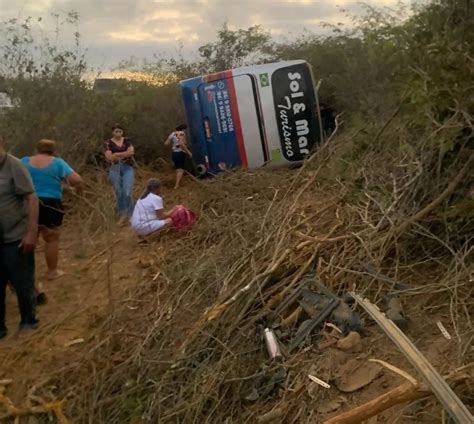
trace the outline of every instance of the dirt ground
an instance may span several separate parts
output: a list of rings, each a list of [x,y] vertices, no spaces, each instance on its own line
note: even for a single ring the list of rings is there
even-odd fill
[[[136,249],[136,240],[127,228],[117,228],[117,232],[110,234],[114,241],[113,251],[108,251],[106,242],[98,240],[83,240],[80,230],[67,225],[63,232],[60,255],[61,268],[67,273],[55,281],[45,281],[45,267],[41,243],[37,250],[37,279],[43,283],[48,299],[47,305],[38,306],[37,313],[40,323],[39,330],[22,333],[17,332],[18,322],[18,313],[15,295],[9,292],[7,296],[7,325],[10,333],[0,344],[0,356],[2,363],[2,377],[14,380],[9,390],[10,395],[17,393],[21,398],[25,382],[44,378],[44,369],[54,362],[57,357],[68,355],[74,348],[75,343],[86,343],[96,322],[106,316],[111,293],[116,299],[125,299],[127,288],[132,287],[140,271],[136,261],[140,251]],[[120,257],[120,261],[113,261],[113,270],[107,267],[112,255]]]
[[[15,296],[9,292],[7,296],[7,324],[10,332],[6,339],[0,341],[0,379],[12,380],[7,389],[8,396],[17,405],[23,405],[36,385],[42,385],[59,371],[54,365],[69,357],[72,362],[78,353],[78,346],[84,347],[114,308],[127,303],[133,295],[133,290],[148,273],[147,265],[143,263],[142,257],[152,249],[158,251],[165,246],[140,244],[129,228],[112,225],[108,235],[93,236],[84,232],[77,220],[67,220],[63,230],[60,257],[60,264],[67,274],[54,281],[44,281],[45,267],[41,242],[37,249],[37,279],[43,283],[48,299],[48,304],[38,307],[39,329],[22,334],[17,333],[18,315]],[[416,376],[415,372],[396,348],[373,322],[367,322],[362,337],[361,347],[355,351],[344,352],[331,346],[320,350],[310,349],[296,354],[292,360],[300,367],[305,364],[307,373],[326,381],[331,381],[337,378],[354,378],[355,370],[371,358],[384,360]],[[448,317],[433,315],[428,311],[418,310],[416,297],[412,297],[406,309],[411,321],[407,333],[442,375],[460,365],[449,362],[461,347],[455,336],[449,341],[442,335],[436,324],[438,320],[442,321],[448,331],[453,334]],[[333,388],[325,389],[301,376],[310,396],[319,400],[314,406],[322,418],[343,407],[353,407],[371,399],[404,382],[402,377],[381,367],[369,384],[352,393],[340,393]],[[395,408],[372,422],[409,423],[418,422],[435,423],[444,421],[438,410],[429,407],[437,403],[433,397],[410,406]],[[170,203],[182,203],[191,190],[198,190],[197,183],[187,179],[184,190],[176,193],[171,190],[172,179],[168,178],[165,182],[164,198]],[[183,321],[183,327],[175,330],[184,338],[189,328],[189,322]],[[133,312],[134,306],[127,306]],[[322,407],[321,398],[325,401]]]
[[[76,217],[66,217],[62,230],[60,250],[60,269],[65,270],[65,275],[53,281],[47,281],[45,277],[46,267],[43,252],[43,243],[40,238],[36,252],[36,279],[42,284],[48,299],[47,303],[37,307],[37,316],[41,324],[36,331],[18,332],[19,313],[14,293],[7,291],[7,314],[6,321],[9,332],[7,337],[0,342],[0,379],[12,380],[8,387],[8,394],[11,399],[20,403],[25,400],[26,388],[31,386],[32,382],[43,382],[54,367],[56,359],[73,354],[76,345],[87,344],[94,331],[107,316],[112,306],[126,301],[128,296],[127,291],[136,287],[145,269],[140,260],[142,251],[148,247],[140,243],[129,227],[112,222],[109,234],[87,234]],[[173,180],[165,176],[165,186],[171,186]],[[170,200],[186,194],[177,195],[170,190]]]

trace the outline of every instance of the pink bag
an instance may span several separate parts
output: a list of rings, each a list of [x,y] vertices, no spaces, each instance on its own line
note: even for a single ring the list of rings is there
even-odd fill
[[[196,216],[194,212],[182,205],[178,205],[171,215],[172,225],[175,230],[179,232],[182,232],[190,230],[196,222]]]

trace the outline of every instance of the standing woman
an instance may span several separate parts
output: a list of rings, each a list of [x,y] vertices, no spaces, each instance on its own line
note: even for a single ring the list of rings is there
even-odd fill
[[[45,243],[44,249],[47,268],[47,279],[52,280],[61,276],[65,273],[58,269],[60,227],[63,221],[64,211],[62,204],[63,191],[61,183],[65,182],[76,188],[79,194],[82,192],[82,180],[79,174],[74,171],[69,164],[62,159],[55,156],[56,145],[54,141],[45,139],[38,141],[36,149],[37,153],[30,157],[25,157],[21,160],[30,173],[36,193],[39,199],[39,208],[38,229]],[[40,303],[44,303],[46,297],[41,292],[38,299]]]
[[[171,145],[172,149],[172,159],[175,167],[176,173],[176,180],[174,188],[176,189],[179,188],[180,182],[184,173],[184,169],[186,157],[186,154],[192,158],[192,154],[187,145],[185,133],[187,126],[183,124],[176,127],[174,132],[171,133],[165,141],[164,145]]]
[[[129,138],[124,137],[124,131],[121,126],[117,125],[112,127],[112,138],[106,141],[104,149],[106,161],[111,164],[109,171],[109,179],[113,186],[116,198],[117,206],[117,211],[122,219],[130,217],[132,213],[132,199],[134,179],[133,159],[134,153],[134,148]]]

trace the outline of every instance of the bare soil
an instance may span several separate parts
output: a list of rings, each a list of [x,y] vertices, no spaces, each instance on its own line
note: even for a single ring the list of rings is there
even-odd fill
[[[49,303],[38,307],[39,329],[21,334],[17,332],[18,316],[15,296],[9,292],[7,298],[7,322],[10,333],[0,344],[0,379],[12,379],[6,393],[16,406],[24,405],[35,386],[44,385],[64,369],[57,366],[73,362],[88,344],[95,349],[100,348],[94,338],[97,329],[101,327],[115,308],[128,308],[132,319],[140,320],[140,303],[131,294],[143,279],[150,279],[150,252],[153,251],[155,260],[159,260],[160,254],[167,247],[158,241],[152,244],[140,243],[129,228],[112,225],[108,234],[86,234],[77,219],[68,219],[63,229],[60,256],[61,268],[67,271],[65,275],[54,281],[45,281],[45,267],[41,243],[37,250],[37,278],[43,282]],[[317,413],[315,422],[322,422],[326,417],[361,404],[404,382],[403,378],[382,367],[376,372],[364,370],[371,358],[383,360],[416,376],[415,372],[403,356],[377,326],[367,316],[360,352],[345,352],[332,346],[321,349],[314,347],[295,353],[286,364],[291,369],[292,363],[300,375],[298,379],[305,387]],[[420,309],[417,297],[412,295],[405,304],[407,314],[410,319],[407,334],[441,374],[445,374],[462,365],[453,363],[462,347],[451,326],[449,316],[432,314],[429,310]],[[433,397],[410,406],[395,407],[370,423],[438,423],[445,419],[434,406],[438,402]],[[177,192],[171,190],[172,176],[166,176],[165,181],[164,197],[169,204],[182,203],[190,196],[195,196],[200,184],[187,178],[184,189]],[[191,329],[194,317],[198,318],[204,311],[204,304],[202,310],[184,311],[183,320],[175,319],[176,344],[173,348],[178,348]],[[326,389],[309,380],[308,373],[329,383],[332,388]],[[442,335],[436,324],[440,319],[453,338],[449,341]],[[336,387],[342,382],[347,387],[361,387],[356,390],[343,392]],[[248,406],[256,410],[266,410],[264,402]],[[291,387],[285,396],[289,396],[298,387]]]

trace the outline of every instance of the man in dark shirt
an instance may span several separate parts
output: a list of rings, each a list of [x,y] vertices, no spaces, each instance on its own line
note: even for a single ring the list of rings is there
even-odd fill
[[[39,325],[35,315],[34,273],[35,269],[34,252],[37,238],[38,218],[38,200],[35,194],[32,182],[28,172],[18,159],[6,152],[4,139],[0,134],[0,338],[6,337],[7,332],[5,321],[5,305],[6,287],[9,281],[16,292],[21,318],[19,330],[34,329]]]

